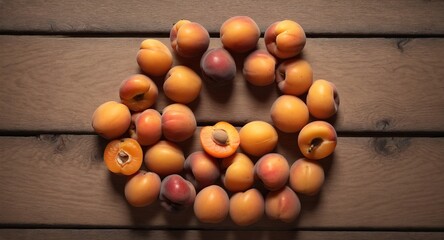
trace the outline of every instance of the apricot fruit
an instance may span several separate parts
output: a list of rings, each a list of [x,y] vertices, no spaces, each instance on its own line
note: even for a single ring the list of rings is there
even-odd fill
[[[309,119],[309,113],[308,109],[306,105],[302,100],[295,96],[289,95],[282,95],[275,100],[271,108],[270,113],[272,121],[275,127],[283,132],[288,133],[293,133],[298,132],[308,123]]]
[[[302,153],[305,157],[309,159],[316,160],[324,158],[328,156],[333,153],[336,147],[337,141],[337,135],[334,127],[330,123],[323,121],[320,120],[308,123],[299,133],[298,138],[298,145]]]
[[[206,126],[201,129],[200,134],[200,141],[203,149],[210,155],[217,158],[224,158],[229,156],[235,153],[240,143],[240,139],[239,134],[236,128],[227,122],[222,121],[217,123],[213,126]]]
[[[269,26],[266,30],[264,34],[264,39],[267,50],[273,55],[279,58],[283,59],[287,59],[298,55],[303,49],[306,43],[306,37],[305,32],[301,26],[297,22],[290,20],[284,20],[275,22]]]
[[[272,125],[264,121],[253,121],[246,124],[241,128],[239,132],[240,140],[240,146],[243,151],[253,156],[261,156],[272,151],[276,147],[278,140],[278,135],[276,131]]]
[[[110,141],[107,145],[104,151],[104,161],[108,169],[113,173],[127,175],[131,175],[137,172],[140,168],[142,164],[143,158],[143,152],[141,147],[139,143],[135,140],[131,138],[122,138],[122,139]]]
[[[171,67],[173,63],[173,57],[168,47],[164,44],[158,40],[154,39],[147,39],[142,42],[140,48],[137,55],[137,62],[142,71],[147,74],[153,76],[162,76],[166,74]]]
[[[119,93],[121,101],[124,104],[132,111],[138,112],[147,109],[152,106],[155,102],[157,98],[158,94],[158,89],[155,83],[151,79],[144,75],[140,74],[136,74],[129,77],[122,82],[119,88]]]
[[[253,85],[258,86],[266,86],[274,83],[275,79],[275,73],[276,61],[274,57],[265,50],[259,49],[249,54],[244,61],[243,71],[243,75],[246,80]]]
[[[326,119],[332,116],[337,112],[339,105],[339,96],[336,87],[333,83],[326,80],[320,79],[321,80],[316,80],[310,88],[308,92],[306,101],[308,109],[311,115],[319,119]]]
[[[251,18],[247,16],[235,16],[228,19],[221,25],[220,32],[220,39],[224,47],[234,52],[241,53],[247,52],[255,48],[260,37],[261,32],[258,26],[255,21]]]
[[[186,158],[185,162],[184,167],[186,174],[186,179],[193,183],[196,188],[200,189],[213,184],[219,179],[220,175],[219,163],[215,158],[208,154],[203,151],[196,151],[191,154]]]
[[[170,31],[170,40],[172,48],[177,54],[183,57],[192,57],[201,56],[208,48],[210,41],[210,37],[208,32],[201,24],[187,20],[180,20],[175,23]]]
[[[95,132],[106,139],[114,139],[119,137],[123,135],[129,129],[131,122],[131,113],[127,106],[121,103],[113,101],[109,101],[100,105],[94,112],[92,116],[92,127]]]
[[[229,191],[234,192],[244,191],[252,187],[254,183],[254,164],[250,158],[246,155],[242,153],[236,153],[228,158],[224,158],[221,163],[222,179],[223,184],[225,188]]]
[[[289,184],[290,186],[295,192],[304,194],[310,196],[316,195],[320,190],[324,182],[324,171],[321,165],[316,161],[312,161],[304,158],[300,158],[293,163],[290,169],[290,173]]]
[[[289,171],[290,167],[286,158],[280,154],[276,153],[268,153],[260,158],[256,163],[254,167],[254,171],[255,175],[263,184],[265,188],[272,191],[277,190],[281,188],[287,184],[289,177],[290,172]]]
[[[280,64],[276,70],[276,80],[278,87],[283,94],[299,96],[306,93],[309,89],[313,82],[313,71],[311,65],[305,60],[297,58],[293,58],[285,61]]]
[[[149,170],[154,172],[160,175],[161,177],[182,172],[185,160],[184,154],[180,147],[176,144],[172,142],[161,140],[147,150],[144,157],[144,161],[146,166]]]
[[[159,198],[161,202],[161,206],[163,206],[166,210],[171,211],[178,211],[192,205],[195,199],[196,195],[196,191],[193,185],[188,181],[181,176],[177,174],[169,175],[162,180],[160,193]]]
[[[295,192],[289,187],[285,186],[286,187],[279,189],[281,190],[273,191],[268,193],[265,199],[265,213],[270,219],[284,221],[282,222],[290,223],[297,219],[300,213],[301,208],[301,204],[299,199]]]
[[[163,89],[166,96],[170,99],[178,103],[187,104],[195,100],[199,96],[202,86],[202,81],[199,75],[190,68],[185,66],[175,66],[169,70],[167,74],[163,85]]]
[[[264,214],[265,205],[263,196],[258,190],[253,188],[248,190],[244,192],[240,192],[236,193],[230,198],[230,202],[229,213],[231,220],[236,224],[240,226],[247,226],[255,223],[261,219]]]
[[[200,62],[200,66],[202,73],[204,79],[215,86],[223,86],[231,84],[236,75],[236,66],[235,62],[233,58],[229,52],[222,48],[214,48],[207,51],[202,57]]]
[[[217,223],[221,222],[228,216],[230,203],[228,195],[225,190],[221,187],[217,185],[211,185],[204,188],[197,193],[194,203],[194,211],[196,218],[200,221],[204,223]]]
[[[193,136],[194,133],[197,127],[197,123],[194,114],[190,108],[183,104],[178,103],[174,103],[167,106],[163,109],[161,118],[162,122],[162,131],[165,138],[170,141],[176,142],[180,142],[184,141]]]
[[[144,171],[145,170],[139,170],[139,172],[129,178],[125,185],[124,190],[125,197],[130,205],[137,207],[144,207],[150,205],[158,199],[160,191],[161,181],[160,177],[156,173]]]
[[[147,109],[140,113],[136,113],[132,115],[132,119],[133,123],[130,129],[130,134],[131,138],[136,139],[140,145],[145,146],[154,144],[159,141],[162,135],[162,131],[161,116],[159,112],[154,109]]]

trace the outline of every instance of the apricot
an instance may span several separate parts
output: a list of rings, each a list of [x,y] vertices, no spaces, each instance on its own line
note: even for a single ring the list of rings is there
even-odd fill
[[[184,141],[189,138],[192,137],[197,127],[197,123],[194,114],[190,108],[183,104],[178,103],[174,103],[167,106],[163,109],[161,118],[162,122],[162,131],[165,138],[170,141],[176,142],[180,142]]]
[[[240,192],[236,193],[230,198],[230,202],[229,213],[231,220],[236,224],[240,226],[247,226],[257,222],[261,219],[264,214],[265,205],[263,196],[258,190],[253,188],[248,190],[244,192]]]
[[[219,163],[215,158],[208,154],[203,151],[196,151],[191,154],[187,157],[185,161],[184,168],[186,172],[186,179],[192,182],[195,187],[199,189],[213,184],[219,179],[220,175]]]
[[[210,37],[208,32],[201,24],[187,20],[180,20],[174,24],[170,32],[170,40],[172,48],[177,54],[183,57],[192,57],[201,56],[208,48],[210,41]]]
[[[166,96],[170,99],[176,102],[180,103],[187,104],[195,100],[199,96],[202,86],[202,81],[199,75],[190,68],[185,66],[175,66],[169,70],[167,74],[163,85],[163,89]]]
[[[217,185],[211,185],[204,188],[197,193],[194,203],[194,211],[196,218],[200,221],[204,223],[218,223],[223,221],[227,216],[229,212],[229,208],[230,204],[228,195],[224,189]]]
[[[268,153],[260,158],[256,163],[254,167],[255,176],[262,182],[265,188],[272,191],[277,190],[281,188],[287,184],[289,176],[289,171],[290,167],[286,158],[280,154],[276,153]]]
[[[336,87],[333,83],[326,80],[320,79],[321,80],[316,80],[310,88],[307,95],[307,106],[310,114],[316,118],[321,119],[326,119],[332,116],[337,112],[339,105],[339,96]]]
[[[195,199],[196,195],[196,191],[194,187],[190,182],[186,180],[181,176],[177,174],[173,174],[166,177],[162,180],[160,193],[159,198],[161,204],[166,210],[171,211],[178,211],[192,205]]]
[[[317,162],[309,160],[304,158],[300,158],[293,163],[290,169],[290,176],[289,180],[290,186],[295,192],[304,194],[310,196],[316,195],[320,190],[324,182],[324,171],[321,165]]]
[[[216,158],[224,158],[229,156],[235,153],[240,143],[240,139],[239,134],[236,128],[227,122],[222,121],[217,123],[213,126],[206,126],[201,129],[200,134],[200,141],[203,148],[205,152]]]
[[[130,111],[126,105],[113,101],[109,101],[100,105],[94,112],[92,116],[92,127],[96,133],[103,137],[107,139],[114,139],[119,137],[123,135],[128,129],[131,123],[131,115]]]
[[[275,58],[271,55],[265,50],[260,49],[253,52],[248,55],[244,62],[243,71],[243,75],[246,80],[253,85],[258,86],[266,86],[274,83],[275,79],[275,70],[276,62]]]
[[[182,172],[185,160],[184,154],[180,147],[176,144],[172,142],[161,140],[147,150],[144,157],[144,161],[146,166],[149,170],[154,172],[158,174],[162,177],[168,175]]]
[[[311,65],[305,60],[296,58],[294,59],[286,60],[280,64],[276,70],[276,80],[278,87],[283,94],[293,95],[298,96],[306,93],[309,89],[313,82],[313,71]]]
[[[268,217],[274,220],[279,220],[288,223],[292,222],[297,219],[300,213],[301,208],[301,204],[299,198],[293,190],[287,186],[277,191],[273,191],[268,193],[265,199],[265,212]]]
[[[224,186],[228,191],[235,192],[244,191],[252,187],[254,183],[254,165],[251,159],[246,155],[242,153],[236,153],[228,158],[224,158],[221,163],[221,169],[223,173],[222,181]]]
[[[202,57],[200,62],[200,66],[202,73],[204,79],[215,86],[223,86],[231,84],[236,74],[236,66],[235,62],[233,58],[228,51],[222,48],[215,48],[207,51]]]
[[[152,106],[155,102],[157,98],[158,94],[158,89],[155,83],[151,79],[144,75],[140,74],[136,74],[129,77],[122,82],[119,89],[119,93],[121,101],[124,104],[132,111],[136,111],[137,112],[142,111]]]
[[[244,125],[239,132],[240,140],[240,146],[242,150],[248,154],[255,156],[261,156],[272,151],[276,147],[278,139],[278,135],[276,131],[272,125],[266,122],[262,121],[253,121]]]
[[[255,48],[260,37],[261,32],[258,26],[255,21],[251,18],[247,16],[235,16],[226,20],[222,25],[220,29],[220,39],[224,47],[234,52],[242,53],[247,52]]]
[[[275,100],[271,108],[270,113],[272,121],[275,127],[283,132],[288,133],[293,133],[298,132],[308,123],[309,119],[309,113],[308,109],[306,105],[302,100],[295,96],[289,95],[282,95]]]
[[[108,169],[113,173],[127,175],[131,175],[137,172],[140,168],[142,164],[143,158],[143,152],[141,147],[139,143],[135,140],[131,138],[122,138],[124,139],[114,140],[108,143],[104,151],[104,161]]]
[[[160,191],[161,181],[160,177],[156,173],[139,170],[139,172],[129,178],[125,185],[124,191],[125,197],[130,205],[137,207],[144,207],[149,205],[156,201],[159,196]]]
[[[131,138],[136,139],[140,145],[145,146],[154,144],[159,141],[162,135],[161,121],[161,117],[160,113],[156,110],[152,109],[147,109],[140,113],[136,113],[132,115],[132,120],[133,122],[132,127],[130,130],[130,134]]]
[[[305,157],[309,159],[316,160],[324,158],[332,154],[336,146],[337,142],[337,135],[334,127],[329,123],[324,121],[318,120],[320,121],[309,122],[300,132],[298,138],[298,145],[302,153]]]
[[[297,22],[290,20],[284,20],[275,22],[269,26],[266,30],[264,34],[264,39],[266,46],[267,50],[273,55],[279,58],[284,59],[290,58],[298,55],[303,49],[306,43],[306,37],[305,32],[301,26]]]
[[[142,71],[149,75],[156,76],[162,76],[166,74],[171,67],[173,63],[173,57],[168,47],[164,44],[158,40],[154,39],[147,39],[142,42],[140,48],[137,55],[137,62]]]

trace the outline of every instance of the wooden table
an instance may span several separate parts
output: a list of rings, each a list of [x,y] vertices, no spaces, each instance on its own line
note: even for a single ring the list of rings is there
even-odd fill
[[[14,1],[0,1],[0,134],[0,226],[0,239],[216,239],[350,239],[444,239],[444,1],[286,1],[176,1]],[[315,79],[324,78],[337,84],[341,100],[340,110],[332,122],[339,133],[338,146],[333,156],[322,161],[326,174],[326,181],[320,195],[313,197],[301,196],[302,212],[297,222],[286,224],[264,218],[250,227],[237,227],[229,219],[219,224],[202,224],[194,217],[191,208],[179,213],[166,213],[157,203],[145,208],[130,208],[123,196],[124,178],[109,173],[101,158],[107,141],[94,134],[91,127],[91,115],[98,105],[109,100],[118,100],[118,86],[125,77],[140,72],[135,59],[141,40],[148,38],[158,38],[169,46],[168,33],[173,23],[184,18],[198,22],[205,26],[212,36],[211,47],[220,46],[218,31],[223,21],[234,15],[247,15],[255,19],[263,33],[272,22],[288,18],[299,22],[305,28],[308,38],[302,57],[312,64]],[[252,120],[270,121],[269,108],[279,93],[275,86],[258,88],[248,85],[239,72],[232,89],[216,90],[205,84],[198,101],[191,104],[200,127],[221,120],[229,121],[239,127]],[[293,161],[300,157],[296,145],[297,134],[281,134],[277,151]],[[186,154],[200,149],[196,136],[181,144]],[[155,107],[160,110],[169,103],[162,93]],[[175,64],[193,64],[176,58]],[[264,48],[262,38],[258,47]],[[246,56],[237,56],[239,62]]]

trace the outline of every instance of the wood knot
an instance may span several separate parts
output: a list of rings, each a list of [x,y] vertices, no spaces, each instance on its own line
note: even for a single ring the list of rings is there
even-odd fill
[[[406,150],[410,145],[410,138],[388,137],[377,137],[372,140],[372,144],[376,152],[381,155],[388,156],[392,155],[397,154]]]

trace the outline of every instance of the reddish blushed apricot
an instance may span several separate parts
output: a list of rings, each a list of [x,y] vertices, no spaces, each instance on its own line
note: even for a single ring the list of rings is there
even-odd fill
[[[265,199],[265,212],[268,217],[274,220],[280,220],[287,223],[293,222],[299,216],[301,208],[301,204],[299,198],[293,190],[287,186],[277,191],[273,191],[268,193]]]
[[[169,175],[163,179],[161,185],[161,189],[159,198],[161,202],[161,204],[166,210],[171,211],[176,211],[181,210],[193,204],[194,200],[196,196],[196,191],[194,186],[190,182],[186,180],[181,176],[177,174]]]
[[[215,158],[208,154],[203,151],[196,151],[189,155],[185,161],[184,169],[186,170],[186,178],[190,181],[199,189],[213,184],[219,179],[220,175],[219,163]]]
[[[170,32],[170,37],[171,45],[174,51],[179,55],[183,57],[194,57],[202,55],[208,48],[210,40],[209,33],[201,24],[187,20],[180,20],[174,24]]]
[[[155,102],[157,98],[158,94],[158,89],[155,83],[151,79],[144,75],[140,74],[136,74],[129,77],[122,82],[119,89],[119,95],[122,103],[126,105],[131,110],[137,112],[142,111],[152,106]]]
[[[272,191],[277,190],[281,188],[287,184],[289,176],[289,171],[290,167],[286,158],[280,154],[276,153],[268,153],[260,158],[256,163],[254,167],[255,176],[262,182],[265,188]]]
[[[193,136],[195,131],[197,127],[197,123],[194,114],[190,108],[183,104],[175,103],[167,106],[163,109],[161,118],[162,122],[162,131],[165,138],[170,141],[177,142],[181,142]]]
[[[140,145],[145,146],[154,144],[159,141],[162,135],[161,122],[161,115],[157,110],[153,109],[148,109],[140,113],[136,113],[132,115],[132,126],[129,131],[131,138],[136,139]]]
[[[104,154],[104,161],[108,169],[113,173],[127,175],[131,175],[137,172],[140,168],[142,164],[143,158],[143,152],[141,147],[139,143],[135,140],[131,138],[124,138],[119,140],[114,140],[108,143],[105,149]]]
[[[255,21],[251,18],[247,16],[235,16],[226,20],[222,25],[220,29],[220,39],[224,47],[232,51],[241,53],[249,51],[255,48],[260,37],[261,32],[258,26]]]
[[[216,87],[230,85],[233,81],[236,75],[236,66],[235,62],[233,58],[228,51],[223,48],[214,48],[207,51],[202,57],[200,62],[200,66],[202,73],[203,77],[207,82]]]
[[[214,157],[219,158],[224,158],[229,156],[235,153],[240,143],[239,133],[236,128],[227,122],[222,121],[217,123],[213,126],[207,126],[202,128],[200,134],[200,141],[203,148],[205,152]]]

